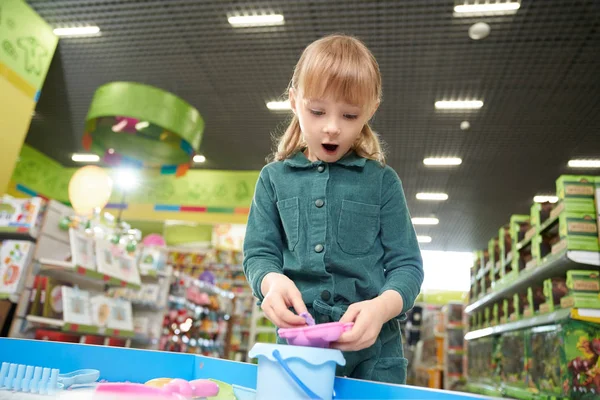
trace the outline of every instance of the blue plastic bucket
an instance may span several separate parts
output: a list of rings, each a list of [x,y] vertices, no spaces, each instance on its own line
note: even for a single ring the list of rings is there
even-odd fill
[[[289,400],[313,399],[332,400],[336,365],[345,365],[345,360],[341,351],[337,350],[286,345],[257,343],[249,353],[249,357],[258,358],[258,366],[256,400],[284,399]]]
[[[256,398],[256,390],[245,387],[236,385],[232,385],[234,394],[237,400],[255,400]]]

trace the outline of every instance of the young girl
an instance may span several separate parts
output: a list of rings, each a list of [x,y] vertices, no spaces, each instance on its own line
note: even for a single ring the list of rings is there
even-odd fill
[[[336,321],[354,322],[353,328],[342,335],[333,346],[345,352],[346,366],[338,370],[338,375],[392,383],[405,383],[407,361],[404,357],[398,321],[413,306],[423,279],[422,259],[400,181],[393,169],[385,165],[379,139],[367,124],[379,106],[381,95],[381,78],[377,62],[365,45],[353,37],[334,35],[318,40],[307,47],[295,68],[289,90],[289,98],[294,117],[279,143],[274,162],[264,167],[259,176],[249,217],[244,245],[244,271],[267,317],[280,329],[305,325],[305,319],[296,314],[309,312],[319,324]]]

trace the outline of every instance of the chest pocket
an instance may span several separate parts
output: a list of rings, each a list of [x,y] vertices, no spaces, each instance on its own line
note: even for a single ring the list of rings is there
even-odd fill
[[[371,249],[378,234],[380,229],[380,206],[344,200],[343,199],[338,228],[337,241],[340,247],[345,253],[357,255],[368,253]]]
[[[276,203],[285,233],[289,250],[293,250],[298,242],[299,238],[299,201],[297,197],[283,200]]]

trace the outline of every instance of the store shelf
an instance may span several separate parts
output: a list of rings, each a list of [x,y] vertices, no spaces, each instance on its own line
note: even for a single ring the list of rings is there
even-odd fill
[[[95,326],[89,325],[74,324],[66,322],[62,320],[31,315],[26,316],[26,320],[33,325],[54,328],[59,328],[64,332],[72,333],[93,335],[126,339],[135,337],[135,333],[132,331],[120,330]]]
[[[156,312],[167,309],[165,308],[167,307],[156,305],[158,304],[150,302],[132,301],[132,306],[133,310],[146,311],[156,311]]]
[[[140,276],[141,282],[146,283],[156,283],[162,277],[167,277],[169,276],[166,272],[153,270],[149,270],[144,274],[140,274]]]
[[[145,335],[142,335],[138,333],[135,333],[133,337],[131,339],[134,344],[139,345],[145,346],[154,345],[158,343],[158,339],[154,338],[151,338]]]
[[[465,386],[468,392],[479,394],[486,396],[499,397],[503,397],[503,391],[498,388],[494,386],[481,383],[469,383]]]
[[[540,226],[539,233],[542,233],[546,231],[546,229],[547,229],[553,225],[558,221],[560,214],[560,213],[557,214],[548,219]]]
[[[600,324],[600,310],[592,309],[575,309],[569,308],[555,311],[551,313],[545,314],[508,323],[469,332],[465,335],[465,340],[472,340],[488,336],[499,334],[506,332],[533,327],[547,325],[556,323],[567,318],[583,320],[597,320]]]
[[[36,242],[37,233],[31,232],[29,227],[2,226],[0,228],[0,241],[5,240],[23,240]]]
[[[587,251],[565,251],[565,252],[549,258],[542,264],[536,268],[523,271],[515,281],[503,288],[486,295],[480,299],[467,306],[464,311],[470,314],[484,307],[511,296],[516,293],[523,291],[530,286],[541,283],[546,279],[562,275],[567,271],[573,269],[585,269],[591,266],[600,267],[600,253]]]
[[[533,236],[524,239],[516,245],[517,250],[521,250],[526,247],[530,245],[534,235],[531,235]]]
[[[74,267],[72,263],[63,261],[46,259],[43,258],[37,261],[39,274],[53,278],[57,280],[76,284],[84,288],[89,288],[95,290],[103,291],[106,286],[121,287],[126,287],[134,289],[140,289],[140,285],[138,285],[94,271],[88,270],[81,267]]]
[[[0,293],[0,300],[7,300],[15,304],[17,304],[19,300],[19,295],[17,294]]]

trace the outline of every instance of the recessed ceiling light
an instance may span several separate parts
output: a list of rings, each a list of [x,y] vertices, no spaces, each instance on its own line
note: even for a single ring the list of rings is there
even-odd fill
[[[568,166],[572,168],[600,168],[600,159],[573,159],[568,162]]]
[[[85,27],[56,28],[53,31],[55,35],[61,37],[72,37],[93,36],[100,36],[100,28],[97,26],[87,26]]]
[[[272,101],[267,103],[266,105],[269,110],[275,111],[290,110],[291,106],[289,100],[285,100],[287,101]]]
[[[417,192],[416,197],[418,200],[422,200],[439,201],[444,201],[448,199],[448,195],[445,193],[418,193]]]
[[[479,22],[474,24],[469,28],[468,33],[469,37],[473,40],[480,40],[486,38],[489,34],[491,30],[490,26],[487,23],[483,22]]]
[[[413,225],[438,225],[439,223],[439,219],[431,217],[427,218],[412,218],[412,221]]]
[[[438,157],[431,157],[429,158],[425,158],[423,161],[424,164],[430,166],[454,166],[459,165],[463,162],[461,158],[453,157],[448,158]]]
[[[454,8],[454,12],[459,16],[469,16],[473,14],[488,15],[492,14],[505,13],[516,13],[520,6],[520,2],[504,1],[500,2],[489,2],[478,4],[468,4],[456,5]]]
[[[196,163],[204,163],[206,161],[206,157],[202,155],[196,155],[193,157],[193,161]]]
[[[483,101],[479,100],[466,100],[462,101],[435,101],[435,108],[438,109],[452,110],[459,109],[479,109],[483,107]]]
[[[432,242],[432,238],[429,236],[417,236],[417,239],[419,243],[430,243]]]
[[[460,125],[461,130],[468,130],[470,128],[470,124],[469,121],[462,121]]]
[[[559,198],[557,196],[551,195],[536,195],[533,200],[537,203],[546,203],[546,202],[550,203],[554,203],[558,202]]]
[[[266,15],[261,15],[239,16],[232,16],[228,17],[228,22],[234,27],[248,27],[267,26],[271,26],[282,25],[285,23],[284,16],[280,14],[270,14]]]
[[[80,162],[85,163],[83,162],[93,163],[98,162],[100,159],[99,155],[93,154],[74,153],[73,155],[72,153],[72,161],[76,162]]]

